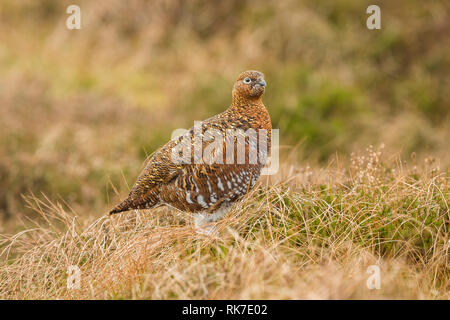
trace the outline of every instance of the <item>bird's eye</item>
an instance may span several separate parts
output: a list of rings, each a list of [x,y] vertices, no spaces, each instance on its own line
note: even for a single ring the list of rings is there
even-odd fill
[[[247,84],[251,83],[251,79],[248,77],[247,77],[242,81],[246,84]]]

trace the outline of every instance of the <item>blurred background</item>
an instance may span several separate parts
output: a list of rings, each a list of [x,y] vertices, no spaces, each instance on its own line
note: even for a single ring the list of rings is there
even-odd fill
[[[276,1],[248,0],[215,1],[209,0],[113,1],[1,0],[0,9],[0,232],[15,228],[14,220],[29,214],[21,195],[33,194],[63,201],[80,214],[101,216],[117,201],[114,188],[124,196],[140,171],[144,158],[169,139],[173,129],[191,127],[194,120],[202,120],[224,110],[230,104],[232,83],[241,71],[254,68],[265,73],[268,86],[264,99],[272,118],[273,126],[280,129],[280,142],[283,146],[282,161],[295,147],[297,163],[325,166],[337,152],[345,159],[351,152],[383,144],[388,152],[416,161],[427,158],[437,159],[445,169],[450,164],[449,143],[450,1],[384,1],[334,0]],[[81,30],[66,29],[67,8],[71,3],[81,7]],[[381,30],[368,30],[366,9],[372,3],[381,7]]]

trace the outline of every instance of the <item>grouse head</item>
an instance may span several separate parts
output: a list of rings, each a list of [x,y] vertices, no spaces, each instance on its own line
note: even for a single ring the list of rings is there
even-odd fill
[[[233,102],[239,101],[258,100],[265,91],[266,83],[264,79],[264,74],[258,71],[250,70],[244,72],[240,74],[234,85],[233,90]]]

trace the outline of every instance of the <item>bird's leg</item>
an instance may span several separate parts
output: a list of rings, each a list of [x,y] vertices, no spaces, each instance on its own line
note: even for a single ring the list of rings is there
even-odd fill
[[[216,229],[216,226],[211,224],[217,221],[225,215],[230,209],[230,206],[225,205],[211,213],[199,213],[195,214],[194,219],[194,223],[197,233],[202,234],[209,235],[213,234]]]
[[[216,229],[216,227],[210,223],[216,221],[211,219],[210,214],[204,213],[196,213],[194,216],[194,223],[196,231],[199,234],[208,235],[212,235]]]

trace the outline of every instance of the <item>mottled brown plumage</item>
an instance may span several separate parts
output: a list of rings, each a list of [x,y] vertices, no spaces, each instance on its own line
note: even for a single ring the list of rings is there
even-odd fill
[[[254,185],[264,167],[267,154],[262,155],[257,163],[251,162],[248,153],[258,147],[247,138],[241,139],[230,134],[230,130],[266,129],[268,134],[268,150],[270,150],[270,137],[271,123],[269,115],[261,99],[266,84],[262,73],[255,71],[246,71],[240,75],[234,85],[232,93],[232,104],[227,110],[202,122],[200,126],[191,128],[183,135],[170,141],[156,152],[149,160],[144,170],[139,176],[128,197],[109,213],[113,214],[133,209],[146,209],[162,205],[167,205],[186,212],[201,213],[205,220],[212,221],[218,218],[237,200],[247,193]],[[195,163],[195,148],[201,146],[207,149],[209,142],[204,139],[201,143],[195,141],[196,133],[205,138],[205,134],[211,129],[223,134],[220,151],[211,154],[217,159],[222,159],[222,163],[211,163],[210,159],[203,158],[205,163]],[[192,148],[189,157],[190,163],[173,161],[173,149],[180,146]],[[225,143],[234,141],[234,163],[227,163]],[[243,142],[246,151],[245,162],[238,164],[236,160],[237,148],[241,147]]]

